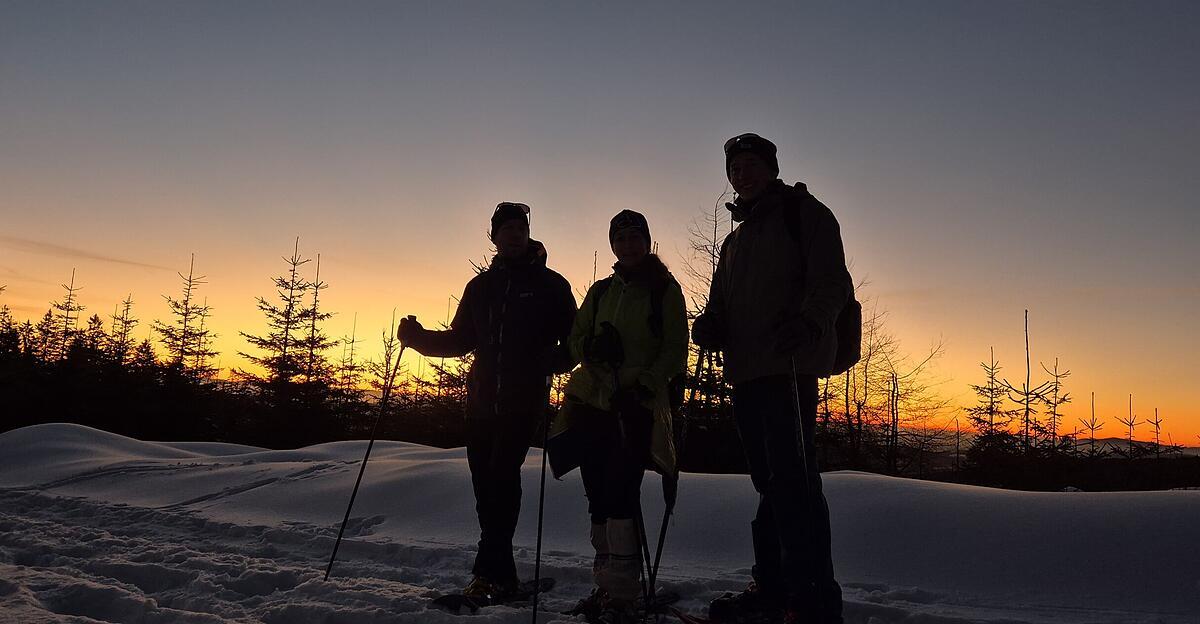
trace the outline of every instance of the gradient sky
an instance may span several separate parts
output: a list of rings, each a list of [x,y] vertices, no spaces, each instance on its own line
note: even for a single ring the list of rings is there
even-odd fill
[[[268,294],[297,235],[304,255],[320,254],[333,335],[348,334],[355,314],[370,351],[393,310],[437,322],[490,247],[484,236],[491,209],[500,200],[523,200],[533,206],[533,235],[547,243],[551,264],[580,289],[591,279],[593,249],[608,266],[607,219],[624,207],[645,212],[664,259],[678,269],[689,223],[725,189],[721,143],[734,134],[753,130],[777,142],[783,179],[802,181],[838,215],[854,275],[889,314],[889,326],[914,354],[942,338],[948,347],[936,370],[945,395],[966,404],[990,345],[1013,382],[1023,374],[1022,310],[1030,309],[1033,359],[1070,368],[1069,429],[1094,390],[1105,434],[1119,435],[1129,393],[1142,418],[1158,407],[1174,439],[1195,445],[1200,426],[1195,364],[1200,350],[1200,270],[1197,157],[1200,147],[1200,6],[1193,2],[1102,2],[584,3],[0,2],[0,286],[0,299],[21,319],[41,316],[75,267],[87,311],[107,314],[129,293],[142,320],[166,316],[161,294],[174,294],[193,251],[225,366],[244,366],[238,332],[262,327],[253,297]]]

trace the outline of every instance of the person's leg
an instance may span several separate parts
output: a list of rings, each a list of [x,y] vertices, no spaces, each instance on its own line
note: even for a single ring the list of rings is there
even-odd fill
[[[781,556],[781,549],[775,515],[770,505],[770,499],[767,494],[772,475],[769,459],[768,445],[767,412],[771,407],[769,390],[775,385],[769,377],[738,384],[733,390],[733,408],[735,420],[753,485],[760,496],[755,518],[751,523],[752,542],[755,560],[752,573],[759,588],[769,593],[783,591]]]
[[[590,540],[594,549],[593,574],[597,587],[604,589],[604,578],[608,571],[611,552],[607,530],[607,522],[611,512],[608,506],[606,468],[610,451],[617,443],[617,430],[615,417],[611,414],[595,410],[590,410],[579,419],[578,426],[588,443],[582,448],[580,459],[580,473],[588,503]]]
[[[640,512],[640,487],[649,457],[653,419],[653,412],[638,405],[624,405],[618,421],[619,437],[607,459],[606,478],[610,518],[608,522],[608,540],[612,553],[606,589],[619,606],[632,606],[641,598],[643,553],[637,517]]]
[[[512,542],[521,506],[521,467],[527,454],[532,433],[531,418],[504,420],[504,422],[482,421],[475,423],[468,437],[468,458],[476,500],[476,506],[481,532],[478,553],[472,573],[504,586],[515,586],[518,580],[512,553]]]
[[[828,509],[817,464],[814,441],[817,388],[815,377],[807,376],[794,381],[790,379],[781,380],[766,391],[769,404],[763,412],[767,417],[768,461],[771,475],[767,495],[779,534],[781,549],[781,567],[792,605],[804,610],[807,615],[822,623],[841,621],[841,594],[833,574]]]

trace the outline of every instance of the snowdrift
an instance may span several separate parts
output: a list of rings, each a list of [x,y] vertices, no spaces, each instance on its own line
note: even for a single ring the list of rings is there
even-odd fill
[[[465,584],[477,536],[465,451],[377,441],[331,581],[321,579],[366,442],[341,442],[281,452],[229,444],[144,442],[76,425],[52,424],[0,433],[0,620],[15,622],[449,622],[461,619],[425,608],[430,597]],[[845,590],[847,622],[866,624],[988,622],[1200,622],[1200,491],[1105,493],[1028,493],[909,480],[855,472],[836,472],[823,476],[832,514],[835,567]],[[686,608],[698,609],[712,597],[745,585],[751,564],[748,523],[758,498],[745,476],[684,474],[664,553],[663,582],[684,595]],[[562,611],[587,592],[590,582],[586,505],[577,472],[547,484],[544,567],[561,582],[544,604],[550,612]],[[531,576],[541,453],[534,449],[524,467],[525,504],[517,537],[520,572]],[[653,531],[663,513],[658,479],[648,475],[642,496],[648,523]],[[498,606],[470,619],[474,622],[528,622],[528,612]],[[566,616],[547,614],[541,622],[571,622]]]

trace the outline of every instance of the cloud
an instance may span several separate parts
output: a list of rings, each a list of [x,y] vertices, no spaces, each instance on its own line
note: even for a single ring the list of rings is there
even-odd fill
[[[19,251],[35,254],[96,261],[169,271],[170,268],[158,265],[134,261],[75,248],[44,242],[9,236],[0,235],[0,247],[5,247]]]

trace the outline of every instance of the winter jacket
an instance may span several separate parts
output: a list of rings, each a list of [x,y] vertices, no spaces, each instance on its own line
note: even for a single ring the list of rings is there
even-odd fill
[[[793,373],[792,360],[797,374],[829,376],[837,349],[836,317],[854,290],[846,265],[839,224],[830,210],[809,193],[802,182],[791,187],[778,180],[752,206],[736,206],[734,211],[744,210],[742,222],[725,238],[705,313],[723,337],[725,379],[734,384],[770,375]],[[789,353],[778,353],[775,347],[781,324],[790,322],[804,329],[806,340]]]
[[[604,411],[613,410],[613,398],[618,389],[632,392],[639,384],[653,393],[652,399],[640,401],[642,405],[652,410],[655,418],[651,454],[655,469],[666,474],[674,474],[676,464],[672,437],[668,382],[685,370],[688,340],[685,304],[681,288],[658,257],[651,253],[635,271],[628,272],[615,265],[611,282],[596,282],[589,291],[575,318],[568,342],[572,357],[584,363],[573,371],[565,389],[566,399],[551,430],[552,438],[569,431],[575,418],[586,416],[587,409],[576,409],[580,404]],[[617,328],[624,355],[623,362],[615,372],[609,365],[585,360],[585,345],[605,321]],[[557,478],[577,466],[568,450],[556,457],[551,445],[551,460]],[[652,319],[653,305],[650,298],[653,291],[662,292],[662,319]],[[659,281],[656,289],[651,281]]]
[[[526,256],[513,260],[494,257],[488,268],[472,279],[466,286],[449,329],[444,331],[422,330],[409,343],[422,354],[435,357],[459,357],[474,351],[474,357],[467,380],[467,417],[478,419],[523,417],[539,417],[546,410],[549,392],[548,375],[569,370],[571,363],[564,347],[576,310],[574,297],[568,283],[561,275],[546,267],[546,250],[540,242],[532,240]]]

